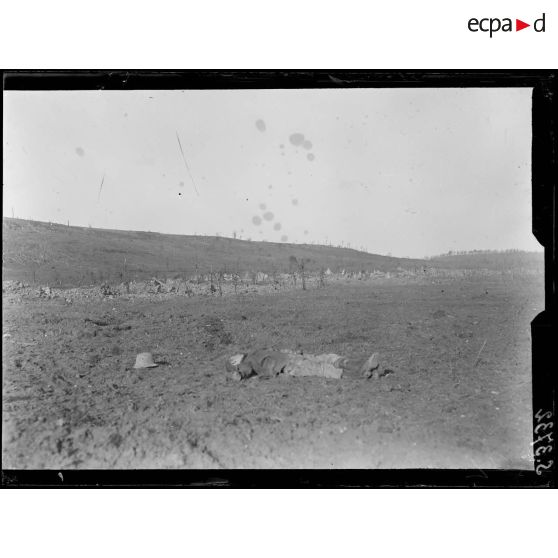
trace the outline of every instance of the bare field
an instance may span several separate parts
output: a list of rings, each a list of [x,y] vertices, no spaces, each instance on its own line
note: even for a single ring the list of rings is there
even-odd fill
[[[530,322],[543,307],[543,277],[495,277],[464,278],[336,282],[319,289],[240,294],[227,296],[173,296],[158,300],[120,296],[68,301],[61,297],[51,299],[5,294],[3,309],[3,468],[414,468],[419,467],[532,469]],[[362,380],[276,377],[268,380],[257,378],[237,383],[225,377],[224,358],[236,352],[264,346],[363,356],[379,350],[383,368],[394,371],[378,380]],[[160,367],[139,371],[132,368],[136,353],[151,350]]]

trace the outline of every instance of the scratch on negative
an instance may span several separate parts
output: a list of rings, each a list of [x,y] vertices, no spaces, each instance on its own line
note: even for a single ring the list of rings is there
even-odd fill
[[[176,132],[176,135],[181,154],[186,168],[193,185],[197,195],[199,196],[199,192],[196,184],[193,177],[186,159],[183,150],[179,136],[178,132]]]
[[[99,192],[98,195],[98,202],[100,199],[100,197],[104,181],[105,177],[105,173],[104,172],[100,186]]]

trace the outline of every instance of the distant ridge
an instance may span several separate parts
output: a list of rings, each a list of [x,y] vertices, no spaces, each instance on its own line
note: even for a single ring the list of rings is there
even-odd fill
[[[511,271],[528,269],[544,272],[544,252],[529,252],[517,250],[505,250],[501,251],[489,250],[477,250],[463,253],[449,253],[433,257],[426,260],[432,265],[441,266],[446,268],[459,269],[472,269],[509,270]]]
[[[188,276],[216,271],[239,271],[288,272],[292,267],[294,258],[298,261],[304,260],[307,271],[323,269],[357,271],[363,270],[394,271],[400,268],[415,270],[427,267],[472,269],[485,268],[494,270],[535,268],[543,270],[543,254],[522,252],[445,255],[426,260],[391,257],[368,253],[348,248],[318,245],[263,242],[211,236],[178,235],[137,231],[125,231],[82,227],[3,217],[3,280],[15,280],[59,284],[67,286],[104,280],[115,281],[133,278]]]

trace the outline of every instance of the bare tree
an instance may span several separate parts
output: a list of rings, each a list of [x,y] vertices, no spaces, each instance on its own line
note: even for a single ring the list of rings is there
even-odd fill
[[[302,285],[302,289],[306,291],[306,275],[305,270],[306,262],[304,258],[300,258],[298,261],[298,268],[301,279]]]
[[[223,284],[224,276],[225,274],[223,270],[220,270],[217,274],[217,283],[219,294],[221,297],[223,295],[222,284]]]
[[[294,255],[289,256],[289,273],[291,274],[293,282],[293,286],[296,287],[297,281],[297,269],[299,265],[299,263]]]
[[[325,285],[325,278],[326,276],[325,271],[323,267],[321,267],[319,273],[319,279],[318,286],[319,288],[323,288]]]
[[[217,290],[214,284],[214,273],[211,265],[210,270],[209,276],[210,282],[210,293],[213,294]]]
[[[235,294],[237,294],[237,291],[238,285],[240,281],[240,276],[237,270],[232,275],[232,281],[234,289]]]
[[[279,273],[275,265],[273,264],[272,264],[270,272],[270,276],[274,287],[276,289],[278,289],[280,285],[279,277]]]

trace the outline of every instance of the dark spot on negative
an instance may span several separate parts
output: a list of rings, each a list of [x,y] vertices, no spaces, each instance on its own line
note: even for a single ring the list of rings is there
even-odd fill
[[[84,152],[83,148],[79,147],[76,147],[75,151],[77,155],[81,156],[82,157],[84,156]]]
[[[252,219],[253,224],[256,225],[260,225],[262,222],[261,218],[258,216],[254,216]]]
[[[273,220],[274,216],[275,215],[271,212],[266,212],[263,216],[265,220],[269,221]]]
[[[256,122],[256,126],[259,131],[261,132],[265,132],[266,128],[265,122],[261,119],[258,119]]]
[[[289,136],[289,140],[292,145],[298,146],[303,144],[304,140],[304,135],[301,133],[294,133]]]

